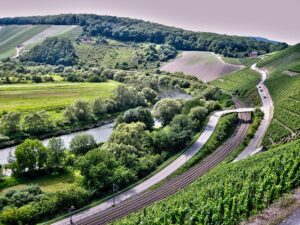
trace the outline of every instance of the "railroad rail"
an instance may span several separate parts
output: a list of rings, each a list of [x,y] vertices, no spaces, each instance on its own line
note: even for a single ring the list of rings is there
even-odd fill
[[[249,122],[251,118],[251,114],[247,112],[239,113],[239,124],[237,129],[234,135],[229,139],[221,146],[205,159],[182,174],[169,180],[164,181],[160,186],[155,189],[145,191],[130,198],[114,206],[100,212],[93,214],[92,216],[86,217],[74,223],[80,225],[90,225],[107,224],[112,222],[131,213],[143,208],[155,202],[159,201],[172,195],[183,188],[195,181],[195,180],[211,170],[226,158],[243,140],[247,133],[249,126]],[[236,102],[238,107],[242,103]]]

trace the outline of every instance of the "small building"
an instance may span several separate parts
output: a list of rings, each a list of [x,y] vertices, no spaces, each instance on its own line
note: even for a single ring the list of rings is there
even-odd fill
[[[253,51],[249,53],[248,54],[249,57],[254,57],[254,58],[258,56],[258,52],[257,51]]]

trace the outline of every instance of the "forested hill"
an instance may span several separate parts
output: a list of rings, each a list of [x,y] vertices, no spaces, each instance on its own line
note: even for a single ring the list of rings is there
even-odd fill
[[[94,36],[100,35],[122,41],[145,42],[150,42],[160,44],[169,44],[175,47],[179,50],[193,50],[210,51],[222,54],[225,56],[238,57],[246,56],[251,51],[257,51],[262,54],[283,49],[287,47],[287,44],[261,41],[253,38],[215,34],[216,33],[197,32],[189,31],[173,27],[165,26],[160,24],[148,22],[141,20],[109,16],[102,16],[90,14],[62,14],[64,15],[46,16],[23,17],[9,18],[0,18],[0,25],[14,25],[37,24],[70,25],[79,25],[83,27],[84,31],[83,35]]]

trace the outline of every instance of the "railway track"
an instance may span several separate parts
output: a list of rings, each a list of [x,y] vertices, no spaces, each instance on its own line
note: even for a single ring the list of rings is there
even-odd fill
[[[160,186],[153,190],[148,190],[132,197],[114,206],[78,221],[73,224],[84,225],[90,225],[107,224],[116,220],[131,213],[143,208],[155,202],[159,201],[172,195],[181,189],[185,187],[193,182],[198,178],[206,173],[212,169],[226,158],[243,140],[247,133],[249,125],[248,121],[251,119],[250,113],[239,113],[239,117],[240,121],[237,129],[234,135],[215,151],[209,156],[198,164],[194,166],[187,171],[180,175],[164,182]],[[236,106],[241,106],[241,102],[236,102]]]

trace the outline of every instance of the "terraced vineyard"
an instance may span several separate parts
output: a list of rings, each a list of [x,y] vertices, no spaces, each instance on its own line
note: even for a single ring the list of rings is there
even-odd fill
[[[26,26],[11,26],[3,27],[0,31],[0,59],[16,55],[16,47],[20,45],[27,47],[31,47],[43,41],[46,37],[61,36],[73,39],[77,37],[82,33],[82,29],[77,26],[58,26],[40,25],[32,26],[28,25]]]
[[[269,145],[272,143],[277,143],[286,142],[300,136],[300,76],[290,76],[286,73],[292,65],[296,65],[300,63],[300,44],[297,45],[272,55],[268,57],[258,64],[259,66],[268,68],[267,69],[271,72],[267,81],[266,84],[272,96],[275,105],[274,118],[269,129],[268,130],[264,140],[264,145]]]
[[[45,30],[50,26],[47,25],[41,25],[37,26],[11,26],[5,27],[0,30],[0,59],[13,56],[16,54],[16,47],[21,44],[28,40],[34,36]]]
[[[63,36],[69,38],[69,39],[76,38],[81,34],[82,30],[83,29],[77,26],[66,26],[60,25],[62,26],[51,26],[34,36],[22,44],[26,47],[31,47],[37,44],[42,42],[44,40],[49,37],[59,36]],[[68,34],[71,33],[71,35]]]
[[[288,192],[300,184],[300,154],[299,150],[300,144],[299,140],[268,151],[240,162],[229,164],[223,164],[198,180],[186,188],[169,198],[128,217],[114,223],[118,225],[124,224],[128,225],[133,224],[199,224],[219,224],[230,225],[237,224],[267,207],[284,193]]]
[[[242,99],[244,101],[250,105],[259,105],[260,103],[260,98],[255,87],[259,82],[260,78],[260,75],[249,68],[244,69],[224,76],[210,83],[213,85],[229,92],[236,95]]]

